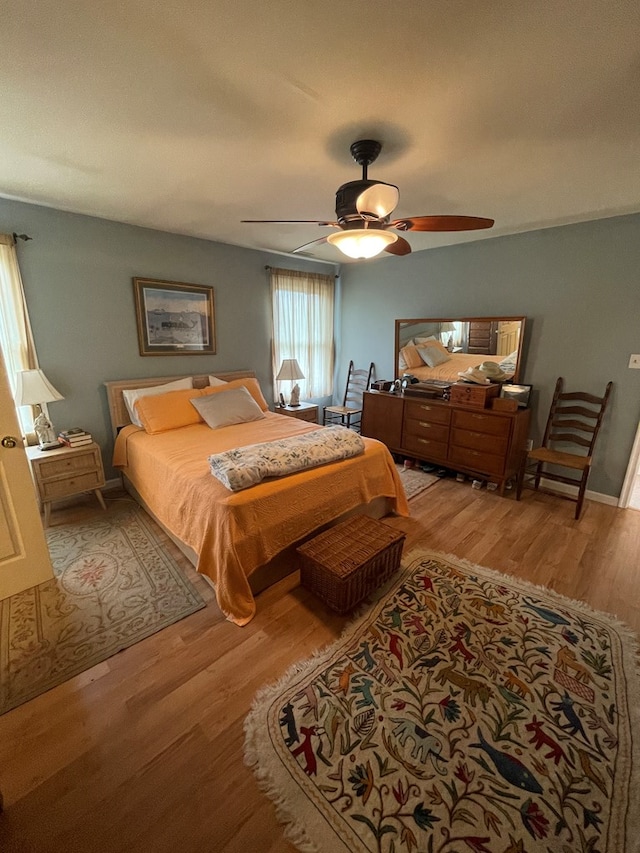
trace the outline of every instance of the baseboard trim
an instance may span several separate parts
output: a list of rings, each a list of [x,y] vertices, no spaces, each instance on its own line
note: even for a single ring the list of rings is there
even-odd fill
[[[561,495],[573,495],[577,494],[577,490],[572,486],[554,481],[549,480],[543,477],[540,482],[541,486],[550,492],[555,492]],[[586,498],[593,501],[617,507],[619,503],[619,499],[617,497],[589,490],[584,494]]]

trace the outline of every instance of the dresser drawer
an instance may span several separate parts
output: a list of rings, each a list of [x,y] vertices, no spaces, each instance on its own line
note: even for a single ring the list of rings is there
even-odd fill
[[[447,457],[447,452],[448,446],[447,442],[435,441],[429,438],[409,434],[405,434],[403,442],[403,447],[408,453],[413,453],[419,458],[426,458],[430,460],[446,462]]]
[[[403,445],[406,445],[407,440],[411,437],[418,437],[441,442],[445,444],[449,441],[449,427],[447,424],[435,423],[428,420],[417,420],[412,418],[406,420],[404,426],[404,436]]]
[[[476,412],[461,410],[457,410],[453,412],[453,427],[457,429],[465,429],[477,432],[509,438],[511,420],[507,417],[502,416],[485,412]]]
[[[94,450],[90,450],[80,453],[66,454],[57,458],[53,458],[49,461],[41,461],[39,464],[40,478],[45,479],[59,477],[94,470],[97,466],[96,456]],[[59,451],[52,451],[56,453]]]
[[[451,411],[448,407],[440,405],[434,405],[427,402],[405,399],[405,409],[404,418],[409,419],[447,425],[451,422]]]
[[[501,476],[504,470],[505,464],[504,456],[498,456],[486,452],[464,447],[455,446],[451,446],[449,452],[449,463],[454,466],[459,465],[483,474]]]
[[[62,478],[58,480],[45,480],[40,482],[40,486],[41,496],[43,501],[50,501],[67,496],[74,495],[86,491],[92,491],[103,486],[105,482],[98,471],[94,470],[88,473],[80,473],[76,475]]]
[[[451,442],[452,446],[468,448],[503,457],[505,457],[508,449],[508,438],[469,430],[452,429]]]

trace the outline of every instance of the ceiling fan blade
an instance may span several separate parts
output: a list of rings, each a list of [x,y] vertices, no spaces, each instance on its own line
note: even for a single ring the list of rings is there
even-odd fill
[[[293,253],[303,253],[310,248],[315,247],[327,242],[327,237],[323,237],[302,245],[293,250]]]
[[[399,198],[399,191],[397,186],[381,182],[377,182],[372,186],[363,191],[356,199],[356,206],[357,212],[366,218],[372,216],[380,220],[390,215],[397,205]]]
[[[384,251],[399,256],[410,254],[412,250],[410,244],[402,237],[398,236],[396,241],[385,247]]]
[[[484,229],[492,227],[494,223],[493,219],[480,217],[449,215],[436,215],[434,216],[426,216],[408,217],[390,222],[389,227],[407,231],[439,232]]]
[[[338,223],[329,221],[319,220],[241,220],[241,223],[266,224],[317,224],[321,226],[340,227]]]

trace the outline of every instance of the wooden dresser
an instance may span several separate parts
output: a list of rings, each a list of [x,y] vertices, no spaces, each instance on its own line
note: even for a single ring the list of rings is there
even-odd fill
[[[362,435],[380,440],[393,452],[444,466],[465,474],[497,483],[502,495],[508,480],[516,476],[528,436],[530,409],[519,409],[515,413],[476,408],[437,399],[425,399],[373,391],[363,394]]]

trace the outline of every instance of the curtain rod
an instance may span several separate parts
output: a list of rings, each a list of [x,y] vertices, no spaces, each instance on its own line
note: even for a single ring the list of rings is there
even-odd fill
[[[21,240],[25,241],[25,242],[33,239],[33,238],[26,234],[18,234],[14,232],[13,232],[12,236],[13,236],[14,241]]]
[[[303,273],[308,272],[315,272],[317,271],[299,270],[288,270],[286,271],[293,272],[299,272]],[[275,268],[269,265],[265,265],[264,270],[269,271],[274,269],[278,269],[280,268]],[[336,275],[333,277],[337,279],[341,277],[340,276],[336,274]]]

